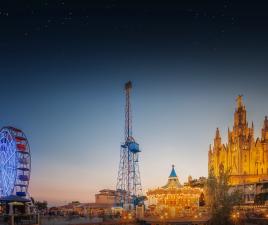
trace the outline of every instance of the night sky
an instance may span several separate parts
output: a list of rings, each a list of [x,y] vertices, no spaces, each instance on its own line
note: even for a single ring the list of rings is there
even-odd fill
[[[0,2],[0,98],[1,102],[0,119],[1,126],[12,125],[24,130],[30,142],[32,153],[32,173],[30,190],[33,197],[40,200],[47,200],[52,204],[60,204],[75,200],[86,202],[93,201],[95,192],[104,188],[115,188],[119,157],[120,144],[123,140],[124,120],[124,83],[129,80],[133,80],[133,133],[142,150],[140,169],[144,192],[151,187],[164,185],[172,164],[175,164],[178,175],[183,183],[191,173],[192,177],[207,176],[207,156],[208,146],[212,142],[216,127],[220,128],[224,140],[226,140],[227,127],[232,126],[236,95],[243,94],[248,111],[248,121],[254,120],[255,134],[259,136],[264,116],[268,114],[267,96],[268,92],[268,6],[262,1],[156,1],[152,3],[145,1],[24,1]]]

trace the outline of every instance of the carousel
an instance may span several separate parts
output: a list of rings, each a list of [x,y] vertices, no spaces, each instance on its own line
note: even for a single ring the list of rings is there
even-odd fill
[[[149,205],[148,205],[152,215],[159,216],[163,215],[171,218],[178,217],[193,216],[197,214],[199,209],[199,205],[200,199],[203,195],[203,190],[202,188],[186,186],[181,185],[178,178],[173,164],[172,169],[166,185],[165,186],[154,189],[147,192],[148,201]]]

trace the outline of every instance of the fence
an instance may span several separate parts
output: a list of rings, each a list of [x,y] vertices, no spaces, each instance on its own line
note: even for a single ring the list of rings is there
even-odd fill
[[[92,223],[92,224],[96,223],[100,223],[104,220],[101,218],[94,218],[75,216],[45,216],[40,218],[40,224],[43,225],[67,225],[84,224],[88,224]]]
[[[6,225],[10,224],[9,223],[9,219],[11,219],[7,216],[0,216],[0,224],[3,225],[1,224]]]
[[[28,215],[10,215],[0,216],[0,224],[7,225],[40,225],[39,220],[39,215],[37,214],[30,214]]]

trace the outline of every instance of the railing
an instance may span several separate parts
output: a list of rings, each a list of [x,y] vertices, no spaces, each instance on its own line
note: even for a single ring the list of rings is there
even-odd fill
[[[243,222],[246,224],[259,225],[267,225],[268,223],[268,219],[266,218],[247,218],[249,219],[245,219]]]
[[[87,224],[98,224],[104,221],[103,220],[102,218],[94,218],[75,216],[44,216],[40,218],[40,224],[43,225],[68,225]]]
[[[11,221],[11,218],[8,216],[4,216],[0,215],[0,224],[3,225],[1,224],[5,225],[9,225]]]
[[[36,214],[33,214],[29,215],[18,215],[14,216],[14,225],[34,225],[39,224],[39,216]]]
[[[10,215],[0,216],[0,224],[7,225],[39,225],[39,215],[37,214],[31,214],[27,215]]]

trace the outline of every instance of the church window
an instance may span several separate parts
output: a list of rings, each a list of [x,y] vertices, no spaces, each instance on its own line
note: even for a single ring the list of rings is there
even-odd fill
[[[219,167],[220,174],[221,173],[225,172],[224,171],[224,165],[221,163]]]

